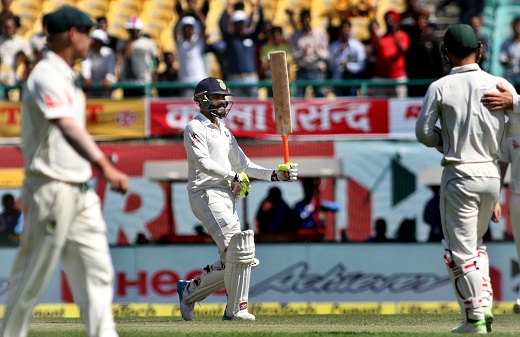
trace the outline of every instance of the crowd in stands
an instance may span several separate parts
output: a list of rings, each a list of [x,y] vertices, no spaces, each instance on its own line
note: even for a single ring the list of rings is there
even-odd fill
[[[110,23],[105,16],[95,18],[99,26],[92,32],[91,50],[87,58],[78,67],[88,97],[111,97],[111,86],[117,82],[145,84],[161,81],[173,81],[192,85],[211,74],[228,81],[249,84],[232,88],[237,96],[258,97],[258,88],[253,83],[270,78],[269,51],[282,50],[286,52],[292,79],[318,81],[325,79],[337,80],[366,79],[388,79],[405,82],[409,79],[438,79],[449,70],[442,60],[435,15],[452,1],[439,1],[436,9],[433,5],[421,6],[414,0],[403,0],[404,11],[389,9],[384,14],[382,22],[376,20],[377,2],[360,0],[330,13],[330,20],[325,28],[314,24],[311,8],[285,9],[288,25],[284,27],[275,25],[265,15],[262,0],[228,1],[218,20],[219,40],[209,42],[208,35],[216,33],[207,31],[207,17],[212,5],[209,0],[175,0],[172,10],[176,21],[172,34],[174,50],[166,50],[144,31],[142,18],[131,15],[125,25],[128,37],[124,39],[108,34]],[[21,19],[10,8],[13,0],[2,0],[0,48],[0,79],[3,85],[17,85],[25,80],[45,49],[45,28],[28,39],[16,34]],[[506,78],[519,78],[520,55],[513,46],[520,33],[518,21],[513,26],[514,36],[500,55],[500,59],[506,70]],[[359,92],[356,86],[341,85],[336,82],[335,87],[300,87],[296,95],[302,97],[309,93],[315,97],[322,97],[332,93],[338,96],[356,96]],[[428,85],[403,86],[374,86],[371,95],[395,97],[422,96]],[[477,32],[482,25],[483,1],[457,1],[461,9],[460,20],[472,25]],[[352,20],[359,16],[367,17],[366,39],[358,39],[352,32]],[[158,96],[192,97],[192,87],[187,85],[185,90],[173,89],[161,87],[154,93]],[[144,88],[124,88],[124,97],[140,97],[145,95]],[[218,74],[211,73],[207,55],[211,51],[218,62]],[[480,35],[483,46],[482,62],[486,59],[487,37]],[[45,27],[45,14],[41,25]]]

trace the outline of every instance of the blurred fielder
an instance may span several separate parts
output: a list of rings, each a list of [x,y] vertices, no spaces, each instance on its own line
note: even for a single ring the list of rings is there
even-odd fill
[[[73,69],[75,62],[86,57],[90,43],[89,31],[95,24],[86,14],[72,7],[65,6],[49,15],[47,24],[49,50],[31,73],[23,90],[22,103],[22,149],[25,165],[25,178],[22,189],[22,209],[24,213],[24,228],[21,243],[11,270],[1,337],[25,337],[28,333],[32,313],[60,258],[75,300],[80,307],[83,320],[89,337],[113,337],[117,336],[111,308],[113,293],[113,269],[106,237],[106,225],[102,217],[100,201],[96,193],[88,188],[87,182],[91,177],[91,164],[97,167],[115,191],[125,193],[128,188],[128,177],[115,168],[100,150],[85,129],[85,96],[77,84],[78,75]]]
[[[491,111],[507,109],[512,109],[515,113],[508,115],[509,119],[506,125],[506,140],[504,153],[500,163],[502,178],[504,177],[509,163],[511,167],[510,171],[511,177],[509,185],[511,196],[509,208],[512,227],[512,231],[515,242],[518,257],[520,260],[520,113],[520,96],[513,90],[509,91],[503,86],[499,84],[497,88],[500,92],[487,93],[483,96],[482,101]],[[520,315],[520,289],[516,301],[513,307],[513,312]],[[496,217],[499,218],[501,214],[500,204],[497,202],[497,213]]]
[[[502,78],[493,76],[481,70],[477,64],[480,53],[480,44],[473,29],[469,25],[459,24],[448,28],[443,39],[443,55],[453,66],[450,74],[431,84],[424,98],[422,109],[416,124],[416,136],[419,141],[429,147],[435,147],[444,154],[441,164],[444,168],[441,180],[441,199],[440,203],[445,253],[444,259],[460,306],[463,319],[463,324],[451,331],[457,333],[474,333],[485,334],[491,331],[492,318],[492,290],[489,274],[489,261],[482,238],[486,231],[500,192],[500,173],[496,162],[502,155],[501,147],[505,139],[505,110],[490,111],[480,101],[485,92],[497,91],[495,86],[499,83],[514,91],[514,87]],[[434,125],[440,119],[441,129]]]
[[[180,280],[177,286],[180,302],[180,308],[183,319],[189,321],[194,319],[194,303],[201,301],[214,292],[225,287],[227,294],[227,305],[223,320],[254,320],[255,316],[247,311],[251,267],[259,263],[255,256],[254,232],[250,230],[242,231],[236,209],[236,197],[246,197],[251,189],[249,177],[270,181],[297,181],[297,164],[289,163],[280,165],[276,170],[265,168],[251,162],[238,145],[236,139],[222,121],[230,111],[233,101],[227,99],[231,94],[222,80],[210,77],[199,82],[195,89],[194,100],[200,108],[200,112],[186,127],[184,133],[184,144],[187,152],[189,172],[188,190],[190,203],[193,213],[202,223],[217,245],[221,259],[203,268],[202,275],[189,281]]]

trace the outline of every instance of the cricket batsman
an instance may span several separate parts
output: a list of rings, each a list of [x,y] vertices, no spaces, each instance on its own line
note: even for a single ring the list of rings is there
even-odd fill
[[[268,181],[296,181],[298,172],[297,163],[284,163],[275,170],[262,167],[252,162],[244,153],[230,131],[222,121],[228,114],[234,102],[227,99],[231,94],[223,81],[211,76],[199,82],[195,89],[194,100],[200,109],[200,113],[187,124],[184,133],[184,143],[188,159],[188,189],[190,205],[194,214],[202,223],[217,245],[220,259],[204,268],[202,275],[192,280],[178,282],[178,291],[180,302],[180,309],[183,319],[189,321],[194,319],[194,303],[201,301],[214,292],[225,287],[227,294],[227,305],[223,320],[254,320],[255,316],[247,311],[251,267],[259,263],[255,256],[254,233],[251,229],[242,232],[236,208],[236,197],[246,197],[251,190],[250,177]]]

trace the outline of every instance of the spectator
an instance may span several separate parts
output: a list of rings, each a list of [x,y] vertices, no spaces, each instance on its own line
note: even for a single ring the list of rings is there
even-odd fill
[[[117,49],[118,39],[117,37],[108,33],[108,22],[106,17],[104,16],[100,16],[96,18],[96,20],[97,28],[102,30],[106,32],[109,40],[109,43],[106,45],[109,47],[113,50],[114,53],[117,53]]]
[[[3,85],[15,85],[18,81],[16,77],[16,71],[19,64],[23,61],[24,63],[32,58],[32,50],[27,40],[23,37],[15,34],[17,29],[15,22],[15,18],[11,16],[6,18],[1,22],[0,51],[0,56],[2,64],[2,76],[1,80]]]
[[[7,244],[18,244],[20,236],[22,232],[23,228],[23,215],[20,209],[16,207],[14,195],[7,193],[2,196],[2,201],[3,211],[0,215],[0,235],[2,236],[2,240],[0,242],[4,242]]]
[[[375,20],[369,22],[368,26],[369,34],[369,38],[361,42],[365,49],[366,58],[365,67],[364,71],[360,75],[361,78],[366,79],[370,79],[374,76],[375,64],[376,55],[375,54],[374,45],[377,39],[376,32],[379,31],[380,27],[379,23]]]
[[[418,9],[417,0],[405,0],[405,10],[400,13],[400,29],[410,35],[410,34],[414,29],[416,25],[416,10]]]
[[[515,17],[512,23],[513,36],[504,41],[501,47],[499,59],[505,70],[504,77],[515,86],[515,90],[520,93],[520,17]]]
[[[209,11],[209,0],[203,0],[203,4],[199,8],[197,0],[186,0],[186,8],[183,8],[181,1],[177,0],[175,3],[175,10],[179,19],[181,19],[186,16],[191,16],[198,20],[200,24],[205,23],[207,15]]]
[[[47,41],[47,31],[46,26],[49,14],[42,15],[41,25],[42,23],[42,31],[35,33],[31,36],[29,40],[33,53],[33,57],[37,59],[41,59],[43,51],[46,49]]]
[[[147,245],[151,243],[151,242],[148,238],[144,232],[138,232],[136,236],[135,243],[135,245]]]
[[[143,26],[142,20],[139,17],[133,16],[124,24],[129,33],[130,39],[126,41],[122,41],[119,45],[118,52],[122,61],[122,81],[129,83],[145,85],[152,82],[152,76],[158,64],[158,50],[157,46],[153,40],[140,33]],[[124,97],[142,97],[145,93],[143,88],[124,88]]]
[[[459,8],[459,23],[470,24],[470,18],[473,16],[482,16],[485,4],[485,0],[457,0],[457,5]],[[455,0],[444,0],[437,5],[437,11],[440,11]]]
[[[291,232],[295,233],[298,229],[298,223],[296,217],[291,208],[283,199],[281,190],[277,187],[273,187],[269,189],[268,194],[261,203],[257,211],[255,221],[257,232],[262,234],[269,233]]]
[[[411,218],[407,218],[402,221],[398,229],[396,237],[396,241],[405,243],[412,242],[416,242],[416,223],[415,219]]]
[[[262,61],[262,56],[261,54],[262,50],[268,43],[271,44],[273,43],[273,26],[272,21],[264,20],[261,31],[260,30],[257,46],[257,59],[256,61],[258,66],[257,68],[259,80],[266,80],[270,74],[266,75],[265,73],[266,69]],[[286,43],[286,39],[283,35],[283,31],[282,29],[281,38],[282,43]],[[287,45],[290,50],[290,46],[287,43]]]
[[[382,218],[378,218],[375,222],[374,231],[374,236],[373,236],[366,240],[366,242],[378,242],[376,243],[385,242],[389,242],[393,241],[386,237],[387,228],[387,224],[386,220]]]
[[[223,13],[219,21],[221,33],[224,41],[227,47],[228,57],[230,61],[229,68],[228,79],[234,81],[241,83],[248,84],[256,83],[259,79],[257,69],[257,48],[259,35],[263,22],[263,12],[259,0],[253,4],[251,19],[249,23],[246,13],[242,10],[233,10],[231,3]],[[238,87],[235,90],[235,96],[254,97],[258,97],[258,89],[255,85],[254,86]]]
[[[300,231],[305,232],[311,231],[316,232],[322,232],[325,226],[324,219],[324,214],[321,209],[319,198],[319,179],[309,178],[301,179],[304,193],[303,199],[296,203],[292,209],[298,218],[299,225],[298,227]]]
[[[375,27],[375,40],[373,44],[374,52],[376,57],[375,61],[374,80],[385,79],[395,80],[399,82],[403,82],[407,80],[405,54],[409,47],[409,38],[406,33],[398,30],[400,18],[400,14],[393,10],[389,10],[384,16],[387,28],[386,34],[382,34],[380,27]],[[373,95],[380,96],[396,96],[400,98],[407,97],[407,85],[397,85],[389,87],[382,86],[373,88]]]
[[[294,13],[291,9],[286,11],[294,30],[294,33],[290,40],[293,55],[293,59],[297,66],[296,77],[297,80],[309,80],[320,81],[324,79],[324,71],[329,57],[328,40],[326,33],[311,26],[311,14],[310,10],[302,10],[300,14],[300,29],[296,24],[294,17]],[[324,94],[319,86],[313,86],[314,96],[323,98]],[[306,89],[302,86],[298,88],[298,97],[304,97]]]
[[[488,56],[487,53],[489,45],[489,40],[487,35],[481,33],[481,28],[483,24],[482,19],[482,17],[478,16],[472,16],[470,19],[470,25],[474,30],[477,36],[477,38],[481,43],[481,54],[478,63],[481,69],[485,70],[485,69],[484,65],[487,60]]]
[[[165,68],[162,72],[157,75],[157,81],[162,82],[174,82],[178,81],[178,74],[177,70],[174,65],[175,61],[174,53],[170,52],[163,52],[163,60],[165,64]],[[170,87],[166,88],[158,88],[157,91],[159,97],[174,97],[179,96],[179,90],[175,88]]]
[[[440,186],[429,186],[434,194],[431,199],[429,199],[425,206],[424,210],[423,217],[424,222],[430,226],[430,230],[428,240],[428,242],[440,242],[443,238],[440,210]]]
[[[83,85],[88,98],[110,98],[112,93],[111,86],[116,82],[115,69],[116,57],[111,48],[107,46],[110,41],[106,32],[100,29],[92,31],[90,49],[86,58],[86,59],[81,62],[81,72],[83,79]],[[90,88],[95,84],[102,85],[104,89],[94,89]]]
[[[270,37],[266,43],[262,47],[260,53],[260,67],[265,80],[270,80],[272,77],[269,59],[269,53],[273,51],[285,51],[288,65],[292,64],[292,51],[290,46],[287,42],[283,33],[282,27],[278,26],[273,26],[270,33]],[[268,87],[268,96],[272,97],[272,87]]]
[[[410,79],[437,79],[443,76],[443,63],[440,51],[440,46],[436,37],[428,28],[428,18],[430,14],[428,10],[417,8],[414,15],[415,26],[409,30],[410,47],[406,52],[406,73]],[[429,84],[422,85],[413,85],[408,88],[408,94],[412,97],[423,97],[428,88]]]
[[[199,20],[192,16],[185,16],[175,25],[175,35],[177,56],[179,65],[178,74],[178,81],[185,83],[195,84],[207,77],[208,77],[204,60],[205,46],[205,31],[206,27],[205,22],[201,13],[199,13]],[[192,97],[193,91],[192,87],[184,90],[183,97]]]
[[[5,19],[13,17],[15,21],[16,28],[20,28],[20,18],[11,10],[11,6],[13,2],[13,0],[1,0],[2,8],[0,12],[0,23],[2,23]]]
[[[330,44],[329,53],[330,54],[329,63],[330,77],[334,80],[360,79],[360,74],[365,70],[366,60],[365,48],[362,43],[358,41],[350,35],[351,29],[351,22],[346,19],[341,22],[340,27],[339,35],[337,40]],[[357,86],[339,86],[334,88],[334,92],[336,96],[357,96]]]

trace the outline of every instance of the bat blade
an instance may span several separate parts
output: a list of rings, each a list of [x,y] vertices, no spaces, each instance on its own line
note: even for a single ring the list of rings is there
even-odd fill
[[[274,105],[276,128],[277,134],[284,135],[288,135],[292,133],[292,122],[291,109],[290,92],[288,72],[286,57],[286,53],[283,51],[274,51],[269,54],[272,77],[272,82]]]
[[[274,51],[269,54],[272,77],[272,82],[274,106],[276,128],[277,134],[281,135],[283,143],[283,147],[284,163],[290,163],[289,156],[288,135],[292,133],[292,121],[289,80],[286,53],[283,51]]]

